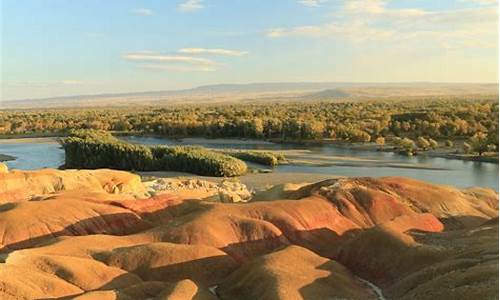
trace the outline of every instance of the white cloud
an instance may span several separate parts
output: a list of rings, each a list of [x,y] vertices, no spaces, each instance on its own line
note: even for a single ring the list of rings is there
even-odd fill
[[[392,8],[387,6],[387,1],[377,0],[348,0],[336,11],[332,15],[332,21],[322,24],[308,25],[292,27],[272,28],[265,33],[270,38],[279,38],[292,36],[299,37],[322,38],[338,38],[356,42],[371,41],[384,41],[386,45],[398,43],[402,45],[422,47],[437,46],[442,45],[443,48],[490,48],[497,43],[498,13],[496,7],[484,6],[469,8],[434,11],[417,8]],[[489,0],[469,0],[474,1],[489,2]]]
[[[153,10],[145,8],[137,8],[132,10],[131,9],[131,13],[138,15],[145,16],[149,16],[153,15]]]
[[[233,56],[242,56],[248,54],[248,52],[244,51],[230,50],[226,49],[208,48],[183,48],[178,51],[179,53],[192,54],[208,54],[212,55]]]
[[[178,9],[181,11],[186,12],[191,12],[199,10],[203,8],[203,0],[186,0],[178,5]]]
[[[459,2],[467,2],[482,5],[491,5],[495,4],[496,5],[498,4],[498,0],[459,0]]]
[[[350,11],[358,12],[375,13],[380,13],[384,11],[385,2],[384,2],[380,0],[350,0],[345,2],[344,6],[345,10]]]
[[[131,62],[135,62],[137,67],[145,69],[178,72],[186,72],[201,71],[205,72],[212,71],[216,71],[218,66],[217,62],[207,58],[184,55],[164,55],[157,52],[149,51],[139,51],[141,52],[128,53],[122,56],[124,59]]]
[[[196,71],[207,72],[212,72],[218,70],[213,66],[184,66],[165,64],[145,64],[143,65],[139,65],[140,68],[148,69],[153,70],[167,71],[174,72],[192,72]]]
[[[205,58],[187,56],[179,55],[165,55],[149,52],[139,52],[137,53],[129,53],[124,55],[124,59],[131,61],[139,61],[146,62],[150,61],[157,62],[182,63],[185,63],[195,65],[203,65],[207,66],[211,65],[215,65],[215,62],[209,59]]]
[[[305,6],[310,7],[319,7],[320,5],[321,4],[327,2],[327,0],[298,0],[297,3],[298,3]]]
[[[275,38],[291,36],[323,38],[330,37],[337,37],[344,38],[355,41],[372,40],[381,40],[390,38],[394,36],[395,30],[374,28],[368,26],[363,22],[352,22],[347,24],[340,22],[341,23],[334,22],[332,23],[324,24],[316,26],[305,26],[289,28],[275,28],[268,31],[267,36],[271,38]]]
[[[163,54],[149,50],[127,53],[123,55],[123,59],[136,63],[138,67],[146,69],[151,69],[178,72],[201,71],[216,71],[221,64],[209,58],[203,57],[203,55],[230,56],[239,57],[247,54],[249,52],[243,51],[232,50],[217,48],[182,48],[177,51],[177,54]]]

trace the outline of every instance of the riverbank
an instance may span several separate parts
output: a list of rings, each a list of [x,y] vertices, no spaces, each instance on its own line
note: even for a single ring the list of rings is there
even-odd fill
[[[446,152],[429,152],[431,153],[423,154],[432,157],[442,157],[442,158],[459,160],[468,161],[473,161],[480,162],[493,163],[498,164],[499,162],[499,158],[498,153],[494,154],[489,153],[481,156],[469,154],[461,154]]]
[[[286,163],[281,163],[280,165],[302,166],[311,167],[333,167],[337,166],[342,167],[352,167],[375,168],[381,167],[392,168],[400,168],[420,170],[448,170],[448,168],[432,166],[433,165],[422,163],[405,163],[398,160],[392,160],[371,158],[351,156],[343,155],[344,156],[334,155],[325,155],[320,153],[316,153],[309,150],[282,150],[276,151],[270,150],[266,150],[267,152],[274,153],[279,153],[284,155],[286,159]]]
[[[419,150],[415,156],[439,157],[442,158],[459,160],[468,161],[472,161],[492,163],[499,164],[499,158],[498,153],[487,153],[481,156],[472,154],[459,153],[459,147],[452,148],[438,147],[440,148],[425,151]],[[397,154],[399,150],[396,149],[392,146],[385,146],[381,148],[379,145],[373,143],[359,144],[346,144],[338,143],[337,146],[340,147],[353,150],[372,151],[379,151],[395,153]]]

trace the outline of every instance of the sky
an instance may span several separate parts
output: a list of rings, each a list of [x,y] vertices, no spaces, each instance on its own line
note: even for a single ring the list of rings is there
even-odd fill
[[[73,95],[181,89],[220,83],[331,81],[353,82],[406,82],[421,81],[444,82],[498,82],[498,9],[496,0],[201,0],[1,0],[1,87],[0,100],[9,100]]]

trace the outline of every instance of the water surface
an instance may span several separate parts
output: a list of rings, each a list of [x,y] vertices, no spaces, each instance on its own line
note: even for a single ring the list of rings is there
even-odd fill
[[[14,141],[2,142],[0,139],[0,153],[10,155],[16,157],[16,159],[11,161],[6,162],[7,166],[12,169],[17,169],[30,170],[44,168],[57,168],[63,164],[65,155],[64,151],[58,143],[54,140],[50,141],[51,140],[40,142],[35,139],[23,139],[18,142]],[[37,141],[35,142],[30,142],[30,140]]]
[[[498,182],[498,164],[421,156],[408,157],[389,152],[380,152],[349,149],[332,145],[314,146],[279,144],[256,141],[221,140],[199,139],[188,139],[183,141],[150,137],[132,137],[120,137],[128,142],[151,145],[159,145],[194,144],[217,149],[229,148],[244,149],[279,150],[304,150],[311,151],[304,155],[321,157],[323,161],[330,161],[331,165],[320,166],[302,165],[282,165],[275,168],[273,172],[291,172],[318,173],[345,176],[406,176],[436,183],[463,187],[476,186],[489,187],[498,191],[499,187]],[[64,163],[64,152],[56,141],[30,142],[27,138],[19,142],[0,143],[0,153],[15,156],[17,160],[6,162],[10,168],[25,169],[37,169],[47,167],[56,168]]]

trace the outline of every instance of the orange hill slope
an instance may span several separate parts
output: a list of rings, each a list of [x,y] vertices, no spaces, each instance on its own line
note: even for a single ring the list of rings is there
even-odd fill
[[[0,268],[0,294],[2,299],[32,299],[76,296],[80,299],[214,299],[317,299],[323,298],[378,299],[380,294],[365,279],[379,286],[386,295],[395,298],[428,297],[465,299],[495,295],[498,291],[498,236],[498,194],[488,189],[458,189],[430,184],[406,178],[353,178],[329,180],[301,187],[287,194],[286,199],[232,204],[208,201],[172,194],[163,194],[141,200],[144,190],[140,179],[129,173],[109,170],[83,171],[44,171],[26,173],[22,181],[22,171],[4,173],[0,185],[0,237],[3,263]],[[442,290],[436,280],[448,287]]]

